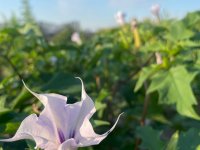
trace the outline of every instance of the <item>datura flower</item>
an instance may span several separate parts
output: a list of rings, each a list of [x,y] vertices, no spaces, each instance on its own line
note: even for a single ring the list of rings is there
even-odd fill
[[[118,11],[115,16],[115,19],[118,24],[122,26],[125,24],[125,20],[126,14],[121,11]]]
[[[75,44],[81,45],[82,43],[82,41],[78,32],[74,32],[71,36],[71,41],[77,43]]]
[[[36,114],[32,114],[25,118],[22,122],[14,137],[7,139],[0,140],[0,141],[5,142],[10,142],[19,140],[23,139],[27,139],[34,140],[36,144],[36,148],[47,150],[75,150],[79,147],[82,147],[99,144],[102,140],[106,138],[109,133],[114,129],[121,115],[121,113],[118,117],[116,122],[110,130],[105,133],[101,135],[95,133],[91,124],[89,120],[96,111],[94,104],[91,98],[87,94],[84,88],[83,81],[79,78],[82,84],[82,90],[81,101],[73,104],[66,104],[67,100],[67,97],[57,94],[49,93],[51,94],[38,94],[32,91],[24,84],[28,91],[33,94],[36,98],[40,100],[44,106],[44,110],[43,110],[38,117]]]
[[[159,4],[155,4],[151,6],[151,11],[153,15],[158,16],[159,16],[160,10],[160,5]]]

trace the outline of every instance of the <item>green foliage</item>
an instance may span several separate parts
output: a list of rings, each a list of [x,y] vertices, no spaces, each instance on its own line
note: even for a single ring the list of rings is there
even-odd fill
[[[139,146],[143,149],[156,150],[162,150],[164,148],[164,144],[160,139],[160,132],[153,129],[150,127],[146,126],[144,127],[138,127],[136,130],[136,132],[141,139],[142,140],[142,144]]]
[[[199,120],[200,82],[199,68],[200,60],[200,32],[199,28],[200,24],[200,12],[189,13],[186,17],[180,20],[174,19],[162,19],[158,25],[148,19],[138,23],[137,30],[139,34],[141,42],[141,46],[136,48],[134,36],[129,24],[127,24],[122,27],[101,30],[92,34],[88,32],[81,31],[77,23],[66,25],[50,37],[45,34],[34,20],[29,7],[28,1],[24,1],[24,22],[22,23],[15,16],[3,26],[0,30],[0,137],[5,138],[13,136],[21,122],[28,114],[37,113],[43,109],[43,105],[24,88],[21,80],[23,79],[28,87],[39,93],[52,92],[59,93],[68,96],[68,102],[73,103],[80,100],[81,83],[73,77],[79,76],[84,80],[87,92],[94,100],[97,111],[96,116],[90,120],[98,133],[102,133],[107,130],[113,123],[119,113],[125,112],[115,130],[99,145],[81,149],[88,150],[111,149],[115,150],[122,149],[139,149],[159,150],[163,149],[170,150],[198,149],[200,144],[199,135],[200,124]],[[7,150],[15,150],[27,148],[34,149],[34,143],[29,141],[22,141],[11,143],[0,143],[0,148]],[[75,30],[81,33],[82,46],[71,41],[71,35]],[[156,63],[155,52],[159,53],[162,62]]]
[[[178,132],[175,132],[172,136],[166,148],[166,150],[177,150],[177,146],[178,138],[179,137]]]
[[[158,74],[152,78],[152,81],[149,87],[148,92],[149,93],[156,91],[158,91],[159,95],[159,103],[162,104],[176,104],[177,111],[182,115],[183,115],[197,119],[200,119],[198,115],[196,113],[193,108],[193,105],[196,105],[197,103],[192,91],[190,84],[192,80],[193,80],[197,73],[195,72],[189,73],[183,66],[172,67],[171,69],[166,71],[162,71]]]
[[[198,148],[200,137],[200,131],[196,129],[191,129],[185,133],[181,133],[179,137],[179,139],[177,145],[177,149],[180,150],[196,150],[197,146]],[[192,139],[193,140],[188,140],[188,139]]]
[[[166,150],[197,150],[199,149],[200,131],[200,130],[195,128],[192,128],[190,129],[186,132],[181,132],[180,134],[177,132],[174,133],[171,138],[167,146]],[[188,140],[191,139],[193,140]]]

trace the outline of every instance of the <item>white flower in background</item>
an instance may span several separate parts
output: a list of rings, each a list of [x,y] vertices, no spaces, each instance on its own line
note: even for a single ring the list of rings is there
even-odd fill
[[[160,53],[158,52],[155,53],[156,59],[156,63],[158,64],[162,64],[162,57]]]
[[[151,11],[153,15],[158,16],[159,16],[160,10],[160,5],[159,4],[155,4],[151,6]]]
[[[75,44],[81,45],[82,43],[82,41],[78,32],[74,32],[71,37],[71,41],[77,43]]]
[[[44,106],[44,108],[40,115],[32,114],[25,118],[22,122],[14,137],[7,139],[0,140],[0,141],[5,142],[10,142],[19,140],[26,139],[34,140],[36,144],[36,148],[47,150],[77,150],[78,147],[84,147],[92,145],[96,145],[100,143],[104,139],[105,139],[110,132],[114,129],[119,119],[120,115],[115,123],[111,129],[105,133],[100,135],[95,133],[91,123],[90,124],[90,119],[95,112],[96,111],[93,100],[88,96],[84,88],[83,81],[79,78],[82,84],[82,90],[81,101],[77,102],[73,104],[67,104],[67,97],[57,94],[52,93],[46,94],[38,94],[32,91],[24,84],[28,91],[32,94],[39,100],[41,101]]]
[[[121,26],[125,24],[125,17],[126,17],[125,13],[121,12],[123,11],[118,11],[115,16],[116,21],[120,26],[121,24]]]
[[[52,64],[56,64],[57,60],[58,60],[56,56],[52,56],[50,57],[50,61]]]

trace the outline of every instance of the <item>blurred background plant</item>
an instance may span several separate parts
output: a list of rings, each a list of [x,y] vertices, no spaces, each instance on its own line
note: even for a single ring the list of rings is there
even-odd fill
[[[0,138],[6,138],[12,136],[16,131],[22,120],[31,113],[38,113],[42,109],[42,105],[24,88],[21,80],[23,79],[30,88],[39,93],[50,92],[60,93],[69,97],[69,103],[79,101],[81,88],[79,82],[73,77],[80,76],[84,80],[87,92],[94,100],[97,110],[96,116],[92,120],[98,133],[102,133],[109,128],[109,122],[113,123],[119,113],[125,112],[114,132],[105,139],[100,145],[81,149],[94,150],[106,149],[113,150],[134,149],[165,150],[192,150],[196,148],[200,145],[200,107],[199,103],[200,99],[200,74],[200,52],[200,35],[200,11],[189,13],[182,19],[165,19],[160,16],[160,10],[158,5],[152,6],[152,12],[157,21],[147,19],[140,21],[133,19],[131,23],[125,22],[125,18],[121,18],[120,26],[115,28],[103,29],[96,32],[83,31],[77,22],[66,24],[53,32],[48,29],[48,25],[37,23],[34,18],[27,0],[22,0],[23,7],[22,18],[18,18],[14,15],[1,26],[0,33]],[[12,143],[0,143],[0,147],[5,150],[34,149],[34,143],[27,141],[19,141]],[[126,16],[122,12],[118,12],[118,18]]]

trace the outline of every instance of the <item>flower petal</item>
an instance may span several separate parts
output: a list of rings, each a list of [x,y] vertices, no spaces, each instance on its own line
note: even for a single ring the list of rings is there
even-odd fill
[[[54,136],[55,136],[52,132],[52,130],[50,126],[42,120],[41,120],[36,116],[38,115],[32,114],[24,119],[21,124],[19,128],[14,136],[15,137],[9,138],[11,139],[6,139],[0,140],[0,141],[5,142],[10,142],[19,140],[24,139],[30,139],[35,141],[36,143],[36,147],[43,148],[49,147],[49,146],[56,149],[57,145],[58,144],[54,142]]]
[[[74,139],[69,139],[63,143],[59,146],[58,150],[77,150],[77,145]]]
[[[82,147],[83,146],[95,145],[100,143],[115,127],[121,115],[121,113],[119,116],[116,122],[113,126],[109,131],[102,135],[99,135],[95,133],[91,124],[89,120],[91,117],[96,111],[94,104],[94,103],[90,97],[87,94],[85,90],[83,82],[81,79],[82,78],[76,77],[81,80],[82,86],[81,104],[78,118],[78,121],[75,126],[76,126],[75,135],[75,139],[77,144]]]
[[[40,117],[41,118],[47,122],[49,122],[52,124],[55,137],[54,136],[55,141],[62,143],[65,138],[66,138],[65,136],[69,134],[67,129],[68,129],[68,126],[67,121],[69,120],[68,117],[66,110],[66,105],[67,97],[57,94],[52,93],[50,94],[38,94],[32,91],[24,84],[28,91],[29,91],[42,102],[44,106],[44,110],[41,112]]]
[[[121,113],[118,117],[115,123],[110,130],[109,130],[105,133],[101,135],[95,133],[91,124],[88,118],[85,119],[81,127],[79,133],[80,131],[80,136],[75,138],[79,139],[77,140],[79,141],[78,146],[82,147],[87,146],[99,144],[102,140],[106,138],[109,133],[112,132],[116,125],[120,117],[123,113]]]
[[[93,100],[88,96],[85,90],[83,82],[81,78],[77,77],[75,78],[77,78],[81,81],[82,87],[81,101],[82,103],[80,112],[79,117],[79,123],[77,125],[80,127],[85,118],[86,118],[90,119],[91,117],[96,111]]]
[[[81,80],[82,86],[82,90],[81,101],[73,104],[67,104],[66,107],[66,117],[65,122],[69,122],[63,131],[65,131],[65,137],[66,139],[75,138],[76,143],[78,143],[78,141],[76,139],[77,136],[80,136],[79,130],[83,122],[86,118],[89,119],[90,119],[92,115],[93,115],[96,110],[94,106],[94,104],[92,100],[87,94],[85,91],[83,82],[82,82],[81,78],[77,77],[77,78]]]

